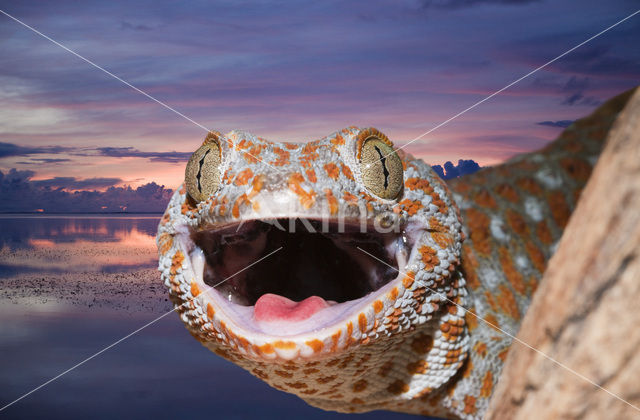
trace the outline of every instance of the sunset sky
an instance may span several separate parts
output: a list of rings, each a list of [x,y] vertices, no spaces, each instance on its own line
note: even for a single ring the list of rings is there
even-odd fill
[[[305,141],[320,138],[348,125],[376,126],[399,146],[639,9],[637,1],[610,1],[446,0],[402,1],[389,0],[364,2],[244,2],[94,1],[18,2],[0,1],[0,8],[210,129],[226,132],[238,127],[270,140]],[[185,161],[206,135],[205,130],[173,113],[7,17],[0,14],[0,170],[6,174],[11,168],[33,171],[30,179],[69,190],[102,189],[115,185],[139,186],[154,181],[174,189],[182,180]],[[640,14],[406,148],[432,165],[469,158],[483,165],[495,164],[517,153],[536,149],[557,136],[568,122],[586,115],[605,99],[640,84]]]

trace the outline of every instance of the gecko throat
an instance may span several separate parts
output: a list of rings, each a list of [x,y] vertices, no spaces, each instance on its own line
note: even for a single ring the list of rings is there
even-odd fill
[[[363,233],[360,225],[329,223],[316,220],[285,219],[252,220],[226,226],[222,229],[193,231],[190,236],[194,249],[190,254],[195,271],[201,271],[204,284],[213,288],[232,310],[252,317],[248,322],[276,319],[280,322],[301,322],[327,307],[339,312],[342,304],[355,301],[375,292],[399,276],[398,270],[402,270],[412,247],[411,240],[401,232],[377,233],[371,226]],[[279,248],[278,252],[243,271],[236,273]],[[383,263],[369,257],[357,248],[362,249],[382,259]]]

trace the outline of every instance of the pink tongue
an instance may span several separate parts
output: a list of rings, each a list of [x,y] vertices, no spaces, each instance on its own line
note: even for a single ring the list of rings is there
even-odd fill
[[[254,316],[257,321],[290,321],[292,322],[305,320],[320,310],[330,306],[324,299],[318,296],[312,296],[300,302],[296,302],[282,296],[274,294],[265,294],[258,299],[254,307]]]

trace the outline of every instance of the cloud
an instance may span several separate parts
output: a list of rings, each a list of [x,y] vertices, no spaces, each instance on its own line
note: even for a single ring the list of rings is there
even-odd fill
[[[93,178],[80,180],[72,177],[58,177],[46,180],[35,180],[30,179],[35,175],[35,171],[11,169],[7,174],[0,171],[0,205],[0,213],[15,212],[31,212],[41,209],[47,212],[77,213],[96,212],[160,212],[164,211],[173,191],[153,182],[134,188],[127,186],[117,187],[113,185],[122,181],[117,178]],[[66,189],[91,188],[98,188],[108,186],[105,191],[88,190],[68,191]]]
[[[446,180],[474,173],[481,169],[480,165],[473,160],[465,160],[459,159],[457,165],[454,165],[451,161],[447,161],[444,165],[444,169],[441,165],[433,165],[432,168],[442,179]]]
[[[146,152],[140,151],[132,147],[101,147],[96,149],[100,155],[105,156],[119,158],[130,157],[143,158],[147,158],[151,161],[158,162],[163,162],[174,163],[187,161],[192,153],[190,152],[178,152],[174,151],[170,152]]]
[[[122,182],[122,179],[118,178],[98,178],[100,177],[79,180],[74,177],[55,177],[50,179],[31,181],[34,186],[41,188],[54,188],[72,190],[76,190],[96,188],[99,189],[116,185]]]
[[[22,146],[10,143],[0,142],[0,158],[15,156],[27,156],[35,154],[53,154],[62,153],[70,150],[70,148],[59,146],[48,146],[34,147]]]
[[[61,158],[32,158],[28,161],[19,161],[15,163],[31,165],[38,164],[51,164],[67,162],[71,161],[71,159]]]
[[[430,7],[446,9],[455,9],[478,6],[478,5],[489,4],[513,6],[526,5],[538,2],[541,0],[422,0],[423,8],[430,8]]]
[[[127,21],[123,21],[122,23],[121,21],[121,29],[125,30],[144,31],[149,31],[153,29],[149,26],[141,24],[133,24]]]
[[[28,147],[18,145],[11,143],[4,143],[0,142],[0,158],[16,156],[28,156],[36,154],[65,154],[75,156],[103,156],[117,158],[121,158],[130,157],[148,159],[154,162],[178,163],[187,161],[192,153],[190,152],[147,152],[141,151],[133,147],[109,147],[85,148],[54,146]],[[46,163],[56,163],[70,161],[71,159],[62,158],[58,159],[54,158],[32,158],[30,162],[21,161],[23,164]]]
[[[563,105],[567,105],[571,106],[576,105],[582,105],[595,106],[599,105],[602,101],[595,97],[591,96],[587,97],[582,93],[575,93],[568,96],[561,104]]]
[[[553,127],[564,128],[565,128],[571,125],[574,121],[572,120],[559,120],[557,121],[543,121],[535,123],[538,125],[545,126]]]

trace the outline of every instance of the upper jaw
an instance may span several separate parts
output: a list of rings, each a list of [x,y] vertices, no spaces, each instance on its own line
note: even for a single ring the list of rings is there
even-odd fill
[[[405,267],[421,229],[407,223],[395,232],[361,231],[361,227],[349,222],[342,227],[331,223],[323,228],[320,221],[311,219],[307,225],[291,219],[267,220],[254,219],[216,229],[193,230],[182,241],[188,252],[190,265],[203,307],[208,308],[213,322],[223,326],[227,331],[252,343],[252,351],[263,357],[291,358],[292,354],[309,355],[309,342],[314,342],[311,354],[316,353],[319,341],[323,348],[340,348],[374,336],[383,316],[401,295]],[[280,350],[272,345],[279,342],[293,343]],[[293,232],[279,230],[284,223],[294,228]],[[226,344],[234,344],[225,336]],[[316,230],[309,232],[309,225]],[[297,306],[290,301],[301,302]]]

